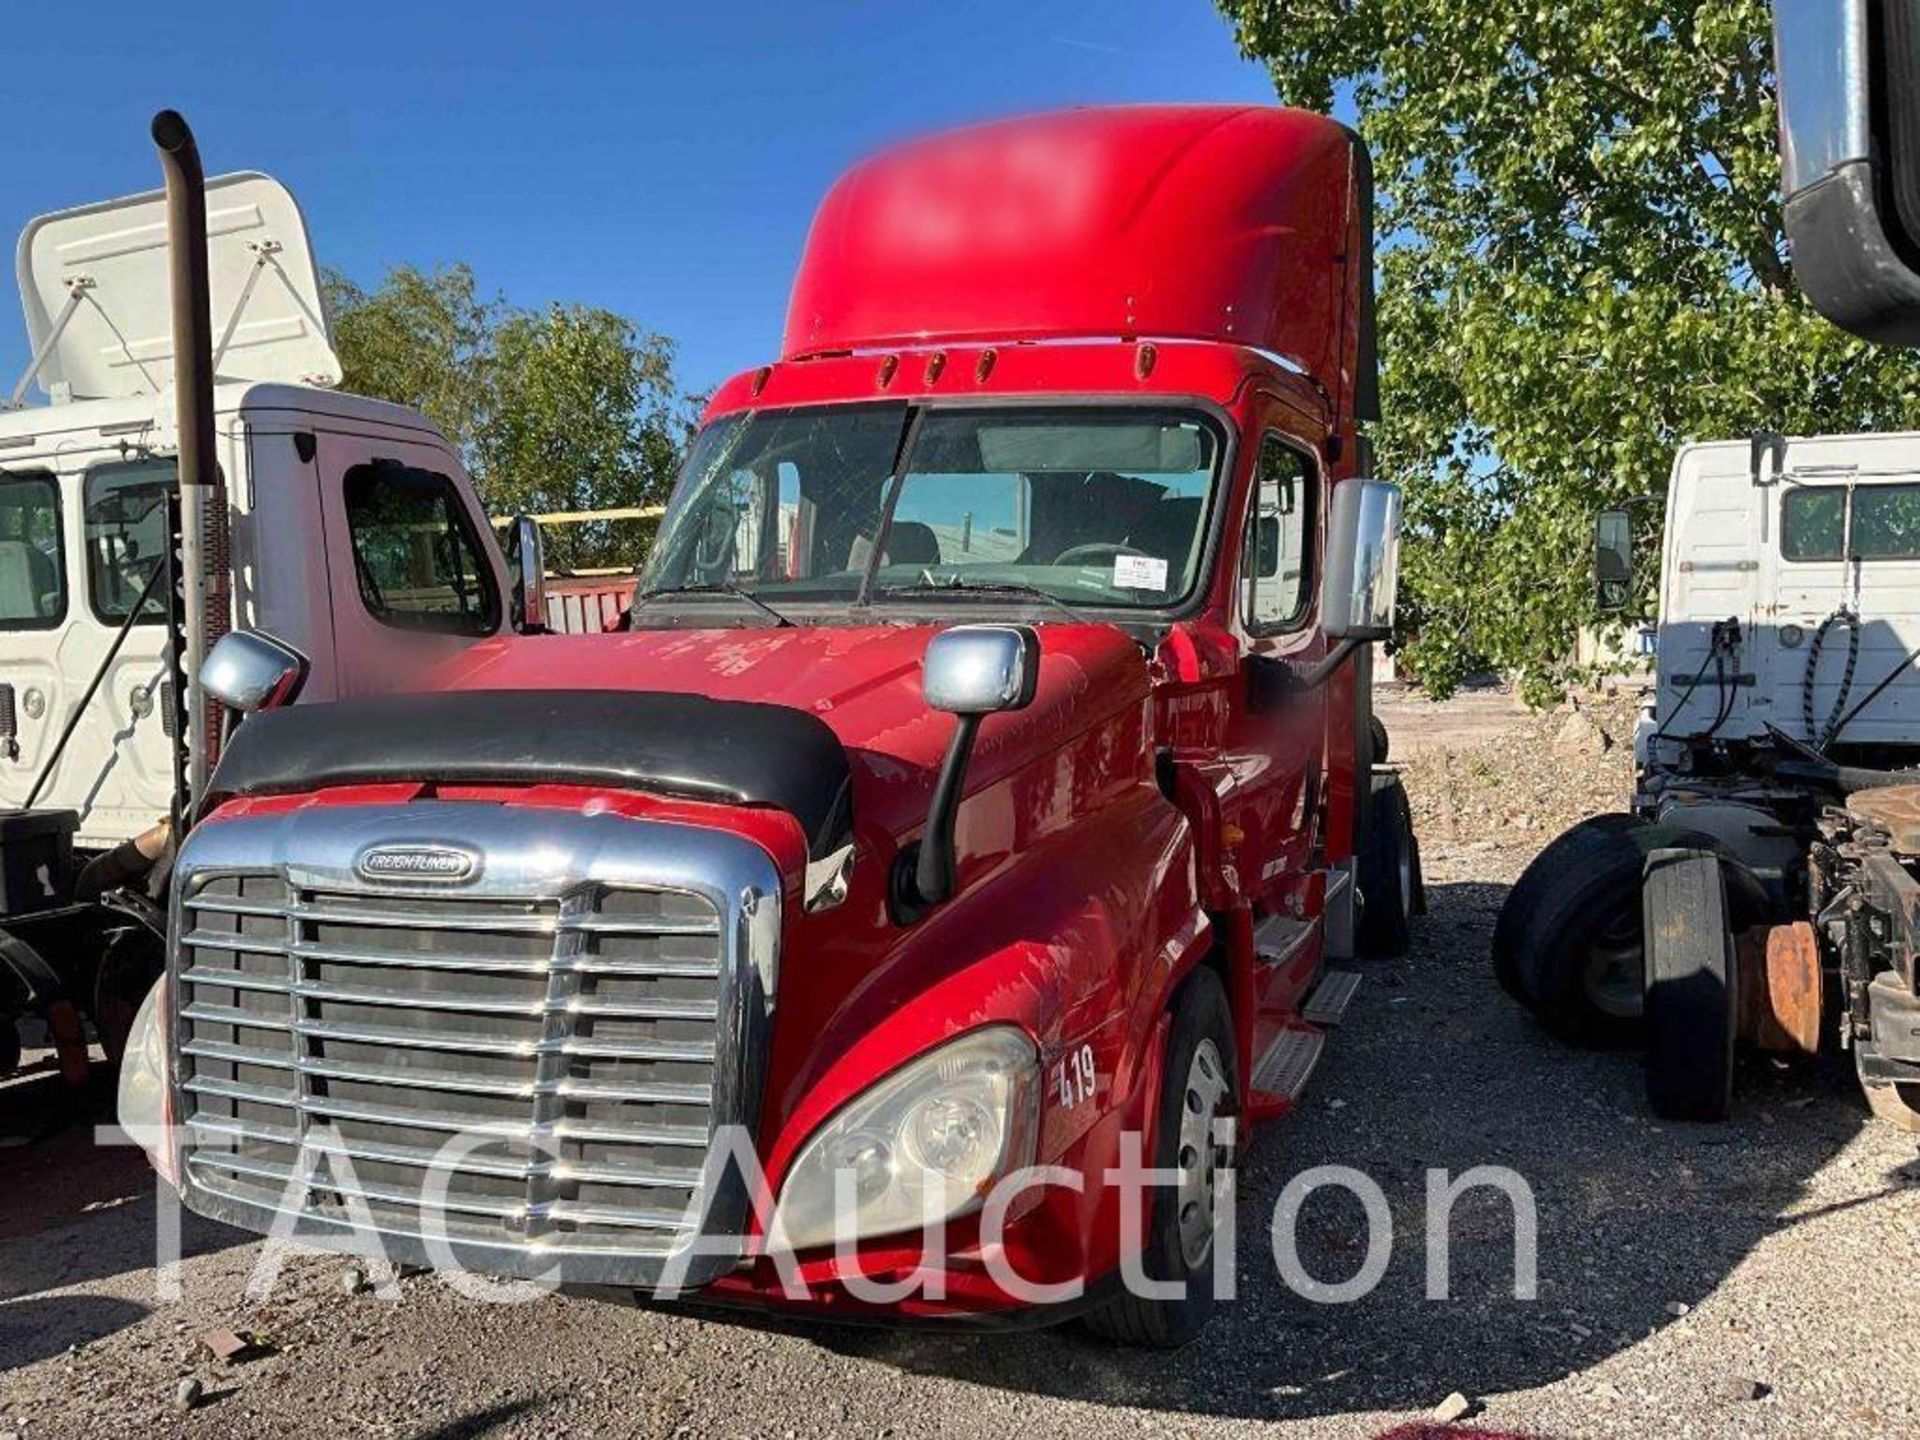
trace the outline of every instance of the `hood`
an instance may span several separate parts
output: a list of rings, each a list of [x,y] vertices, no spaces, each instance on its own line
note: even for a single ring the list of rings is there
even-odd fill
[[[655,630],[593,635],[509,636],[475,645],[437,677],[437,689],[485,691],[584,689],[680,694],[788,707],[817,717],[839,737],[853,770],[855,831],[899,836],[922,823],[937,770],[954,730],[953,717],[928,709],[921,692],[922,662],[928,642],[943,626],[878,625],[709,630]],[[1113,625],[1041,625],[1042,658],[1036,700],[1024,711],[987,717],[967,775],[969,794],[998,780],[1123,707],[1144,704],[1148,694],[1147,663],[1138,645]]]

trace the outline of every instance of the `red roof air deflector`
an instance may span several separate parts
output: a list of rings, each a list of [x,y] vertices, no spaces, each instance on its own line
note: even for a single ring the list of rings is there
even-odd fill
[[[1280,354],[1348,395],[1360,318],[1342,312],[1349,273],[1370,290],[1370,182],[1364,152],[1351,132],[1327,118],[1295,110],[1251,107],[1153,106],[1072,111],[957,131],[888,151],[850,171],[829,193],[816,216],[792,294],[783,357],[908,345],[1095,337],[1189,338],[1245,345]]]

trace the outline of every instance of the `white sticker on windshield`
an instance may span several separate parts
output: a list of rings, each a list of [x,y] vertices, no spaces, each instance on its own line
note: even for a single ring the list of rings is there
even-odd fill
[[[1114,588],[1161,591],[1166,589],[1169,570],[1169,561],[1155,556],[1123,554],[1115,557],[1113,565],[1112,584]]]

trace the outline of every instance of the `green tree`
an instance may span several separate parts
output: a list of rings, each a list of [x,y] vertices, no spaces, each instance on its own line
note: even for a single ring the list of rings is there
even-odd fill
[[[457,265],[430,272],[396,266],[371,293],[332,273],[326,289],[347,389],[419,409],[458,447],[489,511],[497,516],[652,506],[665,502],[692,425],[693,404],[676,386],[671,341],[607,310],[576,304],[529,312],[480,295],[470,268]],[[559,570],[632,566],[643,554],[656,522],[631,520],[548,527],[548,565]]]
[[[1594,616],[1590,580],[1591,517],[1601,506],[1664,491],[1673,453],[1682,442],[1773,429],[1801,433],[1909,426],[1920,417],[1920,359],[1853,340],[1822,322],[1792,287],[1781,225],[1768,7],[1764,0],[1285,0],[1218,0],[1245,53],[1266,63],[1283,101],[1321,110],[1350,99],[1374,155],[1378,182],[1384,418],[1376,433],[1382,473],[1407,485],[1409,521],[1403,588],[1407,668],[1441,694],[1479,663],[1519,671],[1536,699],[1566,683],[1574,633]],[[1644,507],[1652,543],[1659,507]]]

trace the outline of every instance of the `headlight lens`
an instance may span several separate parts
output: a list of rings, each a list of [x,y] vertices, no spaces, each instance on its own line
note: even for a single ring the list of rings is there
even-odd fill
[[[1034,1044],[1017,1027],[1001,1026],[970,1033],[918,1059],[869,1088],[825,1123],[804,1146],[785,1182],[768,1241],[774,1250],[798,1250],[921,1228],[977,1209],[996,1180],[1032,1164],[1038,1129],[1038,1062]]]
[[[117,1118],[121,1129],[142,1146],[155,1166],[165,1176],[171,1168],[166,1123],[168,1082],[166,1039],[161,1022],[161,998],[166,979],[155,982],[136,1012],[122,1061],[117,1095]]]

